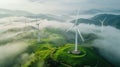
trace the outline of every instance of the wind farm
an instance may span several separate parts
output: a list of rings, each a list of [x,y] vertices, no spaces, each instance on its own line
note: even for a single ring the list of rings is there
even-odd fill
[[[108,0],[104,1],[100,0],[100,1],[93,0],[95,1],[77,0],[69,1],[65,0],[65,1],[61,0],[57,1],[53,0],[48,1],[42,0],[17,0],[9,1],[5,0],[3,1],[1,0],[0,3],[0,67],[120,67],[120,51],[119,53],[120,47],[120,15],[120,11],[118,6],[119,2],[114,1],[110,0],[108,5],[104,3],[108,2]]]
[[[17,55],[12,55],[17,58],[14,58],[8,57],[12,60],[8,63],[5,62],[8,62],[4,59],[3,58],[4,62],[5,63],[1,62],[0,65],[3,67],[11,66],[15,66],[19,67],[21,64],[21,67],[30,67],[28,66],[35,67],[53,67],[51,66],[60,67],[87,67],[85,66],[94,67],[110,67],[114,66],[109,62],[111,61],[106,60],[103,56],[99,55],[99,50],[97,50],[98,47],[101,51],[102,49],[97,46],[99,45],[95,46],[99,43],[102,44],[99,40],[106,37],[107,39],[107,37],[103,35],[103,33],[107,35],[108,35],[107,32],[110,32],[114,30],[114,28],[108,27],[107,27],[104,25],[106,18],[102,17],[102,18],[94,20],[95,21],[99,20],[99,24],[101,24],[100,26],[95,25],[85,24],[81,23],[79,17],[79,13],[80,11],[78,10],[75,15],[76,18],[72,18],[76,21],[74,22],[75,23],[66,21],[68,22],[63,23],[63,21],[50,20],[38,18],[40,17],[38,15],[36,19],[36,16],[31,18],[30,16],[28,17],[13,17],[18,19],[14,19],[10,22],[7,21],[7,25],[9,23],[13,23],[2,28],[5,30],[0,33],[1,34],[0,45],[5,45],[6,48],[10,49],[10,50],[6,50],[5,54],[10,53],[11,55],[10,51],[12,49],[6,46],[7,45],[11,44],[9,45],[15,44],[15,47],[12,46],[12,48],[16,48],[20,46],[21,48],[18,50],[19,56]],[[16,54],[15,50],[14,52],[13,50],[12,53]],[[22,49],[24,46],[24,50]],[[98,32],[101,31],[102,33]],[[3,46],[1,49],[0,50],[2,50]],[[104,19],[102,20],[100,20],[100,19]],[[16,25],[20,24],[19,25],[19,26]],[[106,38],[105,42],[107,40]],[[13,63],[16,62],[16,64]],[[108,29],[110,28],[111,30]],[[29,23],[28,21],[29,19]],[[41,23],[42,21],[42,25]]]

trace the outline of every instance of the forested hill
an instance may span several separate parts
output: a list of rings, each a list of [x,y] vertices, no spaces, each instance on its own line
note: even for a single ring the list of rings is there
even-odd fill
[[[100,14],[98,15],[97,15],[89,19],[84,19],[82,18],[78,19],[79,24],[80,23],[93,24],[97,25],[101,25],[102,24],[98,21],[100,20],[104,20],[105,17],[106,19],[104,23],[105,26],[112,26],[117,28],[120,29],[120,15],[106,14]],[[71,21],[74,22],[76,20]]]

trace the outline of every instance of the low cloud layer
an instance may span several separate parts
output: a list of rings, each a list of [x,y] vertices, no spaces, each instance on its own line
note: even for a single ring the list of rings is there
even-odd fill
[[[120,54],[120,50],[119,52],[120,48],[120,40],[119,42],[120,38],[119,35],[120,37],[120,30],[116,29],[112,27],[107,27],[105,28],[103,33],[99,33],[97,34],[100,38],[95,40],[93,46],[99,49],[100,54],[103,56],[112,63],[116,65],[116,67],[119,67],[120,66],[119,61],[120,63],[120,56],[119,58]]]
[[[103,32],[101,32],[101,28],[100,26],[85,24],[79,24],[79,28],[82,33],[91,33],[96,34],[99,38],[93,41],[93,43],[94,44],[90,45],[98,49],[99,53],[105,58],[118,67],[120,66],[119,61],[120,63],[120,56],[119,58],[120,54],[119,50],[120,48],[120,36],[119,38],[120,34],[120,30],[110,26],[104,26],[104,28]],[[9,57],[12,53],[13,55],[15,54],[22,51],[22,48],[25,46],[15,45],[14,44],[12,45],[0,46],[0,60],[4,60],[2,59],[6,58],[7,54],[8,54]],[[51,27],[63,29],[64,31],[66,30],[74,24],[67,22],[50,21],[44,19],[45,20],[41,20],[37,22],[41,22],[40,27],[40,29],[42,29],[46,27]],[[0,30],[2,30],[3,28],[12,27],[10,28],[14,27],[16,24],[16,28],[17,26],[19,27],[23,27],[26,25],[22,22],[13,22],[13,24],[5,26],[4,25],[2,29],[1,27]],[[30,22],[32,23],[27,23],[26,26],[32,26],[37,27],[36,24],[36,22]],[[15,51],[13,51],[13,49],[18,49]],[[4,52],[4,49],[8,49],[6,50]],[[19,48],[19,49],[16,48],[20,47]],[[6,56],[4,56],[5,54]],[[18,24],[20,25],[17,25]]]
[[[93,44],[89,45],[94,47],[99,50],[97,51],[106,59],[117,67],[119,67],[120,66],[119,61],[120,63],[120,56],[119,58],[120,54],[120,50],[119,52],[120,48],[120,40],[119,42],[120,38],[119,35],[120,37],[120,30],[110,26],[104,26],[104,29],[102,33],[101,31],[101,27],[100,26],[85,24],[81,24],[80,23],[79,28],[82,33],[91,33],[96,34],[99,38],[93,41]],[[52,24],[49,26],[52,26],[56,28],[60,28],[64,30],[65,30],[72,26],[74,24],[70,23],[65,22],[67,23],[60,23],[54,22],[53,26]]]
[[[0,67],[2,67],[6,66],[6,65],[11,63],[11,62],[15,57],[26,49],[28,45],[24,44],[26,43],[20,42],[16,42],[18,43],[10,43],[6,45],[0,46]]]

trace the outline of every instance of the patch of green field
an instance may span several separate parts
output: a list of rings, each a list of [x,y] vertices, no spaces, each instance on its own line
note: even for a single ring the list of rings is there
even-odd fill
[[[88,47],[85,47],[79,46],[79,50],[81,51],[81,54],[77,55],[69,53],[67,52],[73,50],[74,46],[70,44],[68,44],[64,46],[57,49],[57,51],[53,54],[52,58],[56,61],[60,63],[61,65],[65,65],[66,66],[67,65],[73,67],[80,67],[87,66],[96,67],[94,66],[99,67],[111,67],[111,65],[106,61],[95,53],[92,48]]]

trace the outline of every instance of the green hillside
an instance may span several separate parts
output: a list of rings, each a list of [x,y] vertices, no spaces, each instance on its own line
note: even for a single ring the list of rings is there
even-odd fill
[[[1,35],[3,35],[7,32],[8,33],[17,33],[19,29],[19,33],[21,31],[21,33],[16,34],[18,35],[14,35],[14,38],[9,38],[6,40],[4,40],[0,41],[0,45],[5,45],[7,43],[18,42],[22,41],[23,43],[24,41],[28,43],[25,45],[29,45],[29,47],[23,52],[22,52],[14,58],[9,62],[6,61],[4,67],[9,67],[7,66],[16,67],[82,67],[86,66],[93,67],[112,67],[111,64],[98,54],[96,50],[92,47],[90,47],[90,46],[95,39],[98,38],[95,34],[86,34],[82,33],[85,39],[85,42],[82,42],[80,38],[78,44],[80,45],[78,46],[80,51],[81,51],[81,54],[77,55],[71,54],[70,50],[71,51],[74,50],[74,32],[69,32],[69,34],[60,29],[52,28],[46,28],[42,30],[41,31],[41,39],[39,43],[37,40],[37,31],[34,30],[34,33],[33,31],[34,27],[24,27],[26,28],[22,28],[10,29],[1,33]],[[30,31],[31,32],[26,32],[26,31]],[[24,34],[25,33],[27,34]]]
[[[25,62],[27,63],[22,64],[22,67],[41,67],[39,66],[44,67],[54,67],[52,66],[59,67],[82,67],[86,66],[95,67],[112,67],[110,63],[109,63],[104,59],[100,56],[96,54],[96,53],[92,47],[79,46],[79,50],[81,51],[81,54],[77,55],[72,54],[68,51],[72,51],[74,48],[74,44],[68,44],[61,46],[57,47],[53,47],[55,46],[51,44],[46,43],[48,44],[35,44],[35,42],[33,43],[34,45],[34,47],[33,51],[35,55],[34,54],[34,59],[32,58],[33,60]],[[33,47],[33,45],[31,49],[30,47],[31,50]]]
[[[74,48],[74,42],[69,42],[72,44],[67,44],[67,43],[72,40],[68,40],[64,39],[68,36],[61,30],[55,29],[54,28],[52,29],[48,28],[46,29],[41,33],[45,35],[43,37],[42,35],[42,40],[39,42],[38,42],[35,40],[30,41],[29,44],[31,44],[31,45],[26,52],[30,54],[30,55],[33,54],[33,56],[28,60],[21,64],[19,65],[23,65],[20,67],[83,67],[85,66],[96,67],[94,66],[99,67],[112,67],[112,65],[102,57],[98,55],[95,51],[93,47],[85,46],[86,45],[90,45],[91,43],[91,41],[93,41],[96,37],[91,36],[93,35],[84,34],[84,37],[89,38],[88,36],[92,37],[93,39],[93,40],[88,40],[87,42],[83,43],[82,43],[78,46],[80,51],[81,51],[81,54],[77,55],[71,54],[70,51],[72,51]],[[70,35],[73,35],[72,31]]]

